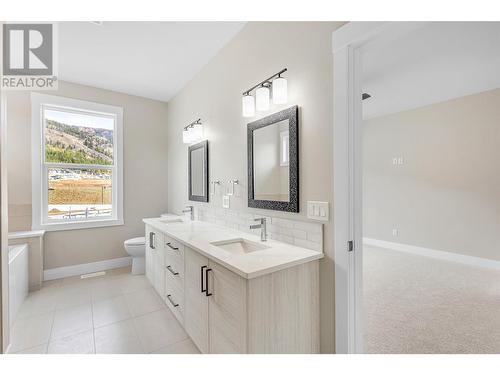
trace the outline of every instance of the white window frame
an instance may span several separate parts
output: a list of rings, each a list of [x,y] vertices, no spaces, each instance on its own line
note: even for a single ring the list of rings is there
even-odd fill
[[[43,229],[49,231],[69,230],[100,227],[122,225],[124,224],[123,215],[123,108],[114,106],[57,96],[35,93],[31,93],[31,117],[32,124],[31,135],[32,157],[32,229]],[[112,171],[112,215],[108,218],[99,217],[80,220],[70,219],[66,221],[59,220],[55,222],[48,221],[48,186],[47,169],[53,163],[45,163],[45,143],[43,117],[43,108],[59,109],[68,112],[101,115],[112,116],[115,120],[115,125],[113,137],[113,165],[98,167],[102,169],[108,169]],[[96,165],[76,164],[69,164],[68,168],[88,168]],[[60,162],[53,164],[59,166]]]

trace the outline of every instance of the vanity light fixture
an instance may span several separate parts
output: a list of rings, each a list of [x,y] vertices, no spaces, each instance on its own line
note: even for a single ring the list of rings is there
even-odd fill
[[[201,119],[197,119],[197,120],[184,127],[183,132],[183,143],[188,144],[190,144],[198,142],[202,140],[203,138],[203,126],[201,122]]]
[[[259,111],[265,111],[269,109],[270,105],[270,96],[269,83],[263,83],[256,91],[256,109]]]
[[[247,93],[243,95],[242,100],[242,105],[243,117],[253,117],[255,114],[255,99],[251,94]]]
[[[259,111],[265,111],[269,109],[270,105],[270,88],[272,88],[273,104],[284,104],[288,101],[287,88],[287,80],[280,76],[288,70],[285,68],[270,77],[243,92],[242,105],[242,111],[243,117],[253,117],[255,114],[255,108]],[[250,93],[255,90],[255,99]]]

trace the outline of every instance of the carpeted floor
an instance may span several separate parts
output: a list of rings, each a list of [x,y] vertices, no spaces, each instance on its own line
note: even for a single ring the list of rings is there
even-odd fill
[[[366,353],[500,353],[500,271],[496,271],[428,258],[380,248],[365,246],[363,263],[364,309],[364,344]]]

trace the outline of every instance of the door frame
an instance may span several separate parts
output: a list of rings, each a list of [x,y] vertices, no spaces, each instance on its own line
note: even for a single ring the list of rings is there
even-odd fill
[[[333,107],[334,111],[333,128],[333,203],[333,223],[335,267],[335,341],[336,353],[363,353],[362,322],[362,257],[363,253],[362,240],[362,66],[361,52],[398,39],[403,35],[424,26],[428,22],[351,22],[332,32],[333,70]],[[348,250],[352,243],[352,251]]]

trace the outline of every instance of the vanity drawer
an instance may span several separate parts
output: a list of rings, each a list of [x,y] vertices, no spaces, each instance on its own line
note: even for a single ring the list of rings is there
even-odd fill
[[[184,268],[182,263],[175,259],[166,259],[165,265],[166,283],[168,288],[169,284],[173,284],[183,291],[184,287]]]
[[[167,289],[165,300],[166,304],[171,311],[181,324],[184,325],[184,294],[182,290],[178,288],[178,287],[175,283],[169,282],[171,281],[167,275],[167,283],[166,291]]]
[[[176,257],[177,259],[182,260],[184,259],[184,245],[177,241],[165,235],[164,238],[165,248],[167,256],[171,255],[172,257]]]

